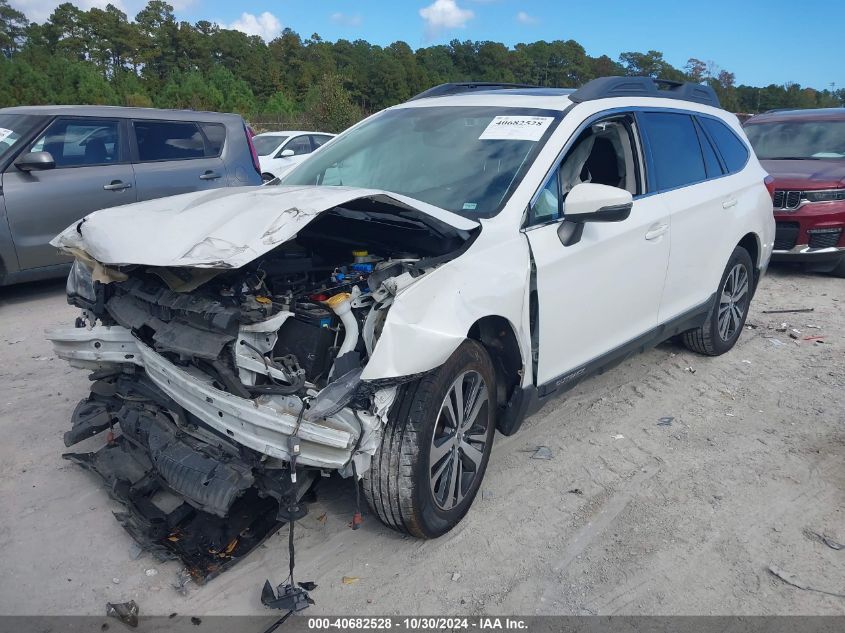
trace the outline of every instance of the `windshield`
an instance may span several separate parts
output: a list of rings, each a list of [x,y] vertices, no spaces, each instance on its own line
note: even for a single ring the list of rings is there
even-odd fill
[[[19,140],[33,130],[42,118],[38,116],[18,114],[0,114],[0,161],[15,147]]]
[[[283,185],[330,185],[380,189],[404,195],[472,218],[492,216],[499,212],[561,117],[561,112],[521,108],[442,106],[401,108],[385,111],[343,134],[306,160],[282,180]]]
[[[270,154],[288,138],[287,136],[259,136],[253,137],[253,144],[259,156],[266,156]]]
[[[763,160],[810,159],[845,159],[845,121],[829,121],[786,121],[752,124],[746,126],[745,131],[759,159]]]

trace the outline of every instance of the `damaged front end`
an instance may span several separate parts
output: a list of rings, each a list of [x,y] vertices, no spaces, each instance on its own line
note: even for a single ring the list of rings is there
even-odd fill
[[[116,518],[143,545],[163,557],[181,557],[199,582],[215,576],[303,510],[300,499],[321,474],[362,475],[370,466],[398,385],[414,376],[361,380],[377,344],[389,309],[405,288],[466,249],[478,225],[440,210],[418,210],[408,201],[385,193],[316,187],[293,189],[264,188],[231,194],[196,194],[95,213],[57,237],[54,244],[77,256],[68,281],[68,301],[83,309],[75,327],[47,332],[59,357],[91,372],[91,394],[74,409],[72,429],[64,435],[67,447],[106,431],[107,442],[99,451],[64,456],[101,475],[111,492],[127,509]]]

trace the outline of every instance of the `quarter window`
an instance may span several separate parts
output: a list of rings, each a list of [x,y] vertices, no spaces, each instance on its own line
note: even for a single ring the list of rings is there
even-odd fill
[[[699,117],[699,121],[715,143],[725,163],[729,173],[735,173],[741,170],[747,162],[749,157],[749,151],[745,145],[729,127],[722,122],[715,119],[703,117]]]
[[[315,150],[321,146],[333,137],[326,135],[312,135],[311,139]]]
[[[119,127],[117,121],[88,119],[78,120],[58,119],[46,131],[34,144],[30,151],[45,151],[51,153],[57,168],[100,165],[120,162],[120,152]]]
[[[207,143],[206,157],[219,157],[222,152],[226,137],[226,129],[224,125],[216,123],[199,123],[205,135]]]
[[[137,121],[133,123],[140,162],[194,159],[204,158],[206,154],[205,143],[203,136],[195,122]]]
[[[640,115],[650,147],[657,189],[662,191],[703,181],[707,178],[701,149],[692,119],[688,114],[647,112]]]

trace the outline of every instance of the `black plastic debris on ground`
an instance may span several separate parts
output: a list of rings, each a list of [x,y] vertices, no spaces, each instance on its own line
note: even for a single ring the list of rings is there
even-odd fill
[[[106,608],[106,612],[107,616],[116,618],[129,627],[134,628],[138,627],[139,617],[139,608],[136,602],[134,600],[124,603],[107,603]]]
[[[99,475],[106,483],[110,496],[124,506],[125,512],[115,512],[116,519],[145,550],[149,551],[160,561],[178,559],[183,561],[192,579],[198,584],[203,584],[229,568],[277,531],[284,523],[278,520],[278,503],[270,497],[261,498],[255,488],[250,488],[234,502],[226,518],[203,512],[184,501],[168,513],[154,504],[153,497],[160,492],[170,492],[155,473],[146,454],[122,436],[118,437],[95,453],[65,453],[64,458],[74,462]]]

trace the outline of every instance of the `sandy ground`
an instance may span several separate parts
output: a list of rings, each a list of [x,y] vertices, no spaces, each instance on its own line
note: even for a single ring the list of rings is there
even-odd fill
[[[800,584],[845,595],[845,554],[805,536],[806,529],[845,541],[845,280],[776,269],[765,279],[754,301],[748,327],[733,352],[716,359],[699,357],[670,342],[634,358],[545,406],[514,438],[498,437],[480,497],[461,526],[437,541],[423,542],[392,533],[368,513],[359,532],[346,528],[353,511],[351,482],[335,479],[325,482],[297,534],[298,579],[317,581],[316,604],[308,614],[845,614],[845,598],[794,588],[768,573],[770,564],[796,575]],[[71,323],[75,310],[65,304],[62,283],[44,283],[0,290],[0,614],[103,614],[105,602],[136,599],[144,615],[265,613],[258,594],[266,577],[278,582],[287,574],[286,530],[278,534],[231,571],[182,597],[172,587],[179,565],[130,556],[131,539],[110,515],[117,508],[94,477],[60,458],[71,411],[88,390],[87,375],[54,358],[41,332],[47,327]],[[799,337],[824,335],[824,343],[793,339],[777,329],[783,321],[801,331]],[[766,315],[761,310],[813,306],[810,314]],[[553,460],[531,459],[533,449],[541,445],[551,448]],[[76,448],[94,449],[103,439],[94,438]],[[673,416],[671,426],[658,426],[658,418]],[[344,585],[343,576],[359,578]]]

